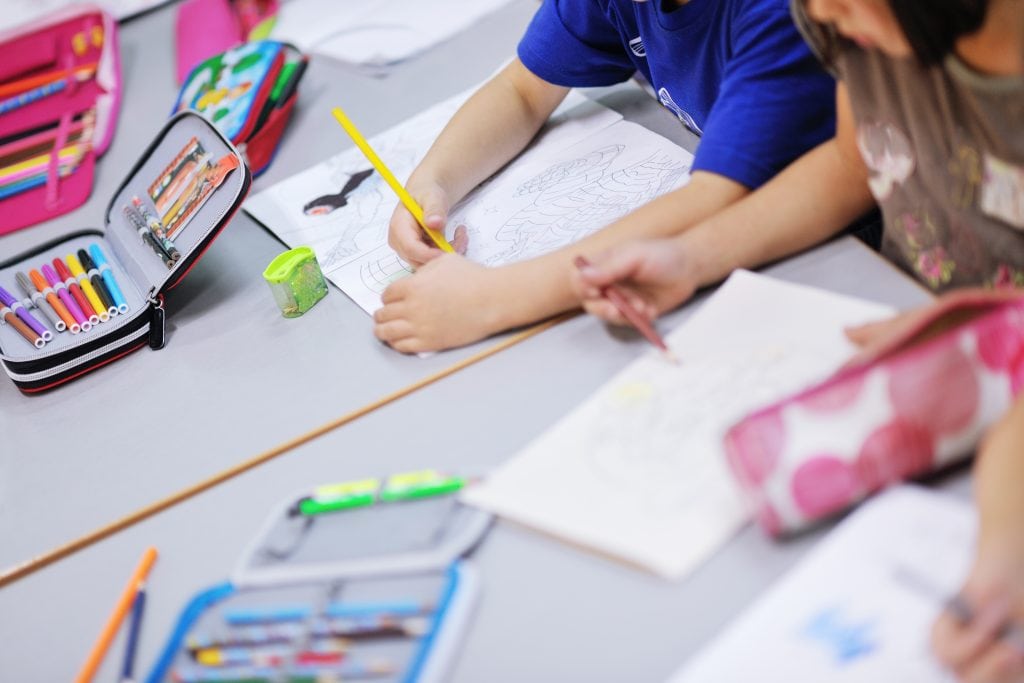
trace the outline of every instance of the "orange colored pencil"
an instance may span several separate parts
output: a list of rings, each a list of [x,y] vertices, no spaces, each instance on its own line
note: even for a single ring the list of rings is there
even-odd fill
[[[50,72],[16,81],[0,85],[0,97],[10,96],[72,76],[76,78],[90,78],[97,68],[97,63],[90,63],[63,70]]]
[[[149,547],[144,553],[139,563],[115,606],[113,611],[82,668],[75,679],[76,683],[90,683],[99,667],[116,633],[135,600],[139,586],[147,577],[157,557],[157,550],[153,547]]]

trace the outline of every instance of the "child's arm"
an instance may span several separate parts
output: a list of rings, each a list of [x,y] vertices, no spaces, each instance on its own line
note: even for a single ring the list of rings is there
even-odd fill
[[[975,561],[961,594],[975,613],[975,618],[966,625],[947,612],[937,620],[931,637],[937,656],[964,681],[1024,681],[1024,643],[1015,648],[995,637],[1009,620],[1024,626],[1024,397],[1022,397],[990,432],[980,448],[974,472],[975,495],[979,511],[980,525]]]
[[[837,86],[837,136],[804,155],[758,191],[672,239],[637,243],[591,258],[592,266],[575,275],[572,282],[588,311],[612,322],[624,322],[616,309],[600,295],[602,287],[617,283],[629,300],[651,318],[687,300],[697,288],[720,281],[735,269],[755,267],[794,254],[833,235],[869,209],[874,202],[867,185],[867,172],[857,148],[852,114],[844,85]]]
[[[478,90],[458,111],[437,139],[424,159],[411,175],[406,185],[409,192],[422,205],[427,225],[443,232],[450,207],[519,153],[531,140],[568,92],[568,88],[550,84],[530,72],[517,58]],[[404,259],[415,265],[420,265],[440,255],[441,251],[431,244],[410,213],[399,202],[392,216],[388,243]]]

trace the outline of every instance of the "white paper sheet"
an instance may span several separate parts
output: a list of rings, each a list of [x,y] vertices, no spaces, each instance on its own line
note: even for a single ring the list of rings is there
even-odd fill
[[[292,42],[304,50],[324,54],[349,63],[379,66],[397,62],[429,48],[468,28],[480,19],[508,2],[503,0],[362,0],[358,2],[331,0],[288,0],[282,4],[272,35],[274,39]]]
[[[870,683],[883,681],[925,683],[953,683],[953,678],[939,668],[928,647],[929,630],[946,597],[955,593],[968,572],[975,532],[975,515],[968,504],[914,487],[895,488],[866,504],[825,539],[817,549],[671,679],[672,683]]]
[[[0,5],[0,31],[21,25],[44,16],[74,5],[81,4],[82,0],[1,0]],[[166,3],[171,0],[89,0],[89,4],[99,5],[117,19],[122,20],[139,13]]]
[[[686,181],[693,156],[667,140],[635,124],[623,122],[620,115],[573,92],[540,136],[514,161],[452,209],[447,237],[462,223],[470,230],[468,258],[493,266],[536,256],[577,240]],[[253,196],[244,209],[291,246],[311,245],[326,276],[370,314],[380,307],[380,296],[387,285],[412,271],[387,245],[388,224],[397,200],[377,173],[350,187],[371,166],[355,147]],[[370,144],[403,183],[425,155],[430,145],[469,93],[467,92],[440,104],[370,140]]]
[[[884,317],[892,311],[881,306],[739,270],[686,323],[665,338],[682,363],[674,367],[653,350],[623,370],[582,405],[530,444],[525,450],[464,494],[465,501],[574,543],[620,558],[670,578],[682,577],[727,540],[745,520],[745,511],[724,461],[721,438],[727,428],[750,410],[797,390],[836,369],[853,350],[842,334],[842,327]]]

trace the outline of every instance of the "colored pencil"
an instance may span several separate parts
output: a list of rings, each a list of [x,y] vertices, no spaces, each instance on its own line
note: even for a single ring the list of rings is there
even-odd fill
[[[438,247],[444,251],[454,254],[454,250],[442,233],[426,226],[423,210],[390,171],[347,116],[340,107],[334,107],[331,113],[382,177],[397,195],[400,201],[413,216],[421,227]]]
[[[139,632],[143,615],[146,595],[144,582],[139,585],[132,607],[132,611],[125,651],[125,657],[123,662],[121,679],[122,683],[131,683],[134,679],[133,672]]]
[[[601,293],[606,298],[616,307],[626,320],[634,326],[652,345],[661,350],[664,357],[674,364],[678,364],[678,360],[650,322],[631,305],[625,297],[614,285],[602,288]],[[578,255],[574,261],[575,265],[581,269],[590,265],[585,257]]]
[[[74,77],[80,80],[89,78],[95,73],[97,66],[96,62],[63,70],[47,73],[0,85],[0,97],[6,97],[22,93],[70,77]]]
[[[116,633],[137,596],[140,587],[148,575],[157,557],[157,550],[153,547],[148,547],[118,600],[115,607],[82,668],[75,679],[75,683],[87,683],[92,681]]]

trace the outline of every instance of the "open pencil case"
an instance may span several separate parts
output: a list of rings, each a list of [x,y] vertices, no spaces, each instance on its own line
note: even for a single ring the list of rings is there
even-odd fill
[[[291,44],[265,40],[246,43],[204,60],[194,68],[185,80],[174,108],[175,113],[190,108],[202,114],[233,142],[246,159],[254,175],[258,175],[270,165],[298,98],[298,88],[309,59]]]
[[[726,457],[762,528],[775,537],[797,531],[845,510],[885,486],[936,471],[969,457],[988,428],[1004,414],[1024,386],[1024,297],[1018,292],[966,290],[949,295],[935,305],[906,319],[904,328],[824,381],[751,414],[729,429],[725,437]]]
[[[80,5],[59,11],[37,21],[0,33],[0,144],[0,235],[68,212],[85,202],[92,190],[95,160],[107,150],[115,129],[121,98],[121,82],[117,27],[113,18],[96,6]]]
[[[156,350],[164,345],[164,295],[181,281],[232,218],[250,190],[251,175],[234,146],[200,115],[187,111],[169,120],[114,194],[103,217],[103,229],[82,229],[0,262],[0,358],[8,375],[25,394],[53,388],[147,345]]]
[[[258,536],[245,551],[230,580],[199,593],[185,606],[147,681],[189,683],[232,680],[305,682],[352,680],[442,682],[468,623],[479,591],[477,572],[465,557],[479,543],[492,521],[489,514],[462,505],[454,494],[463,480],[426,471],[320,487],[294,496],[276,509]]]

